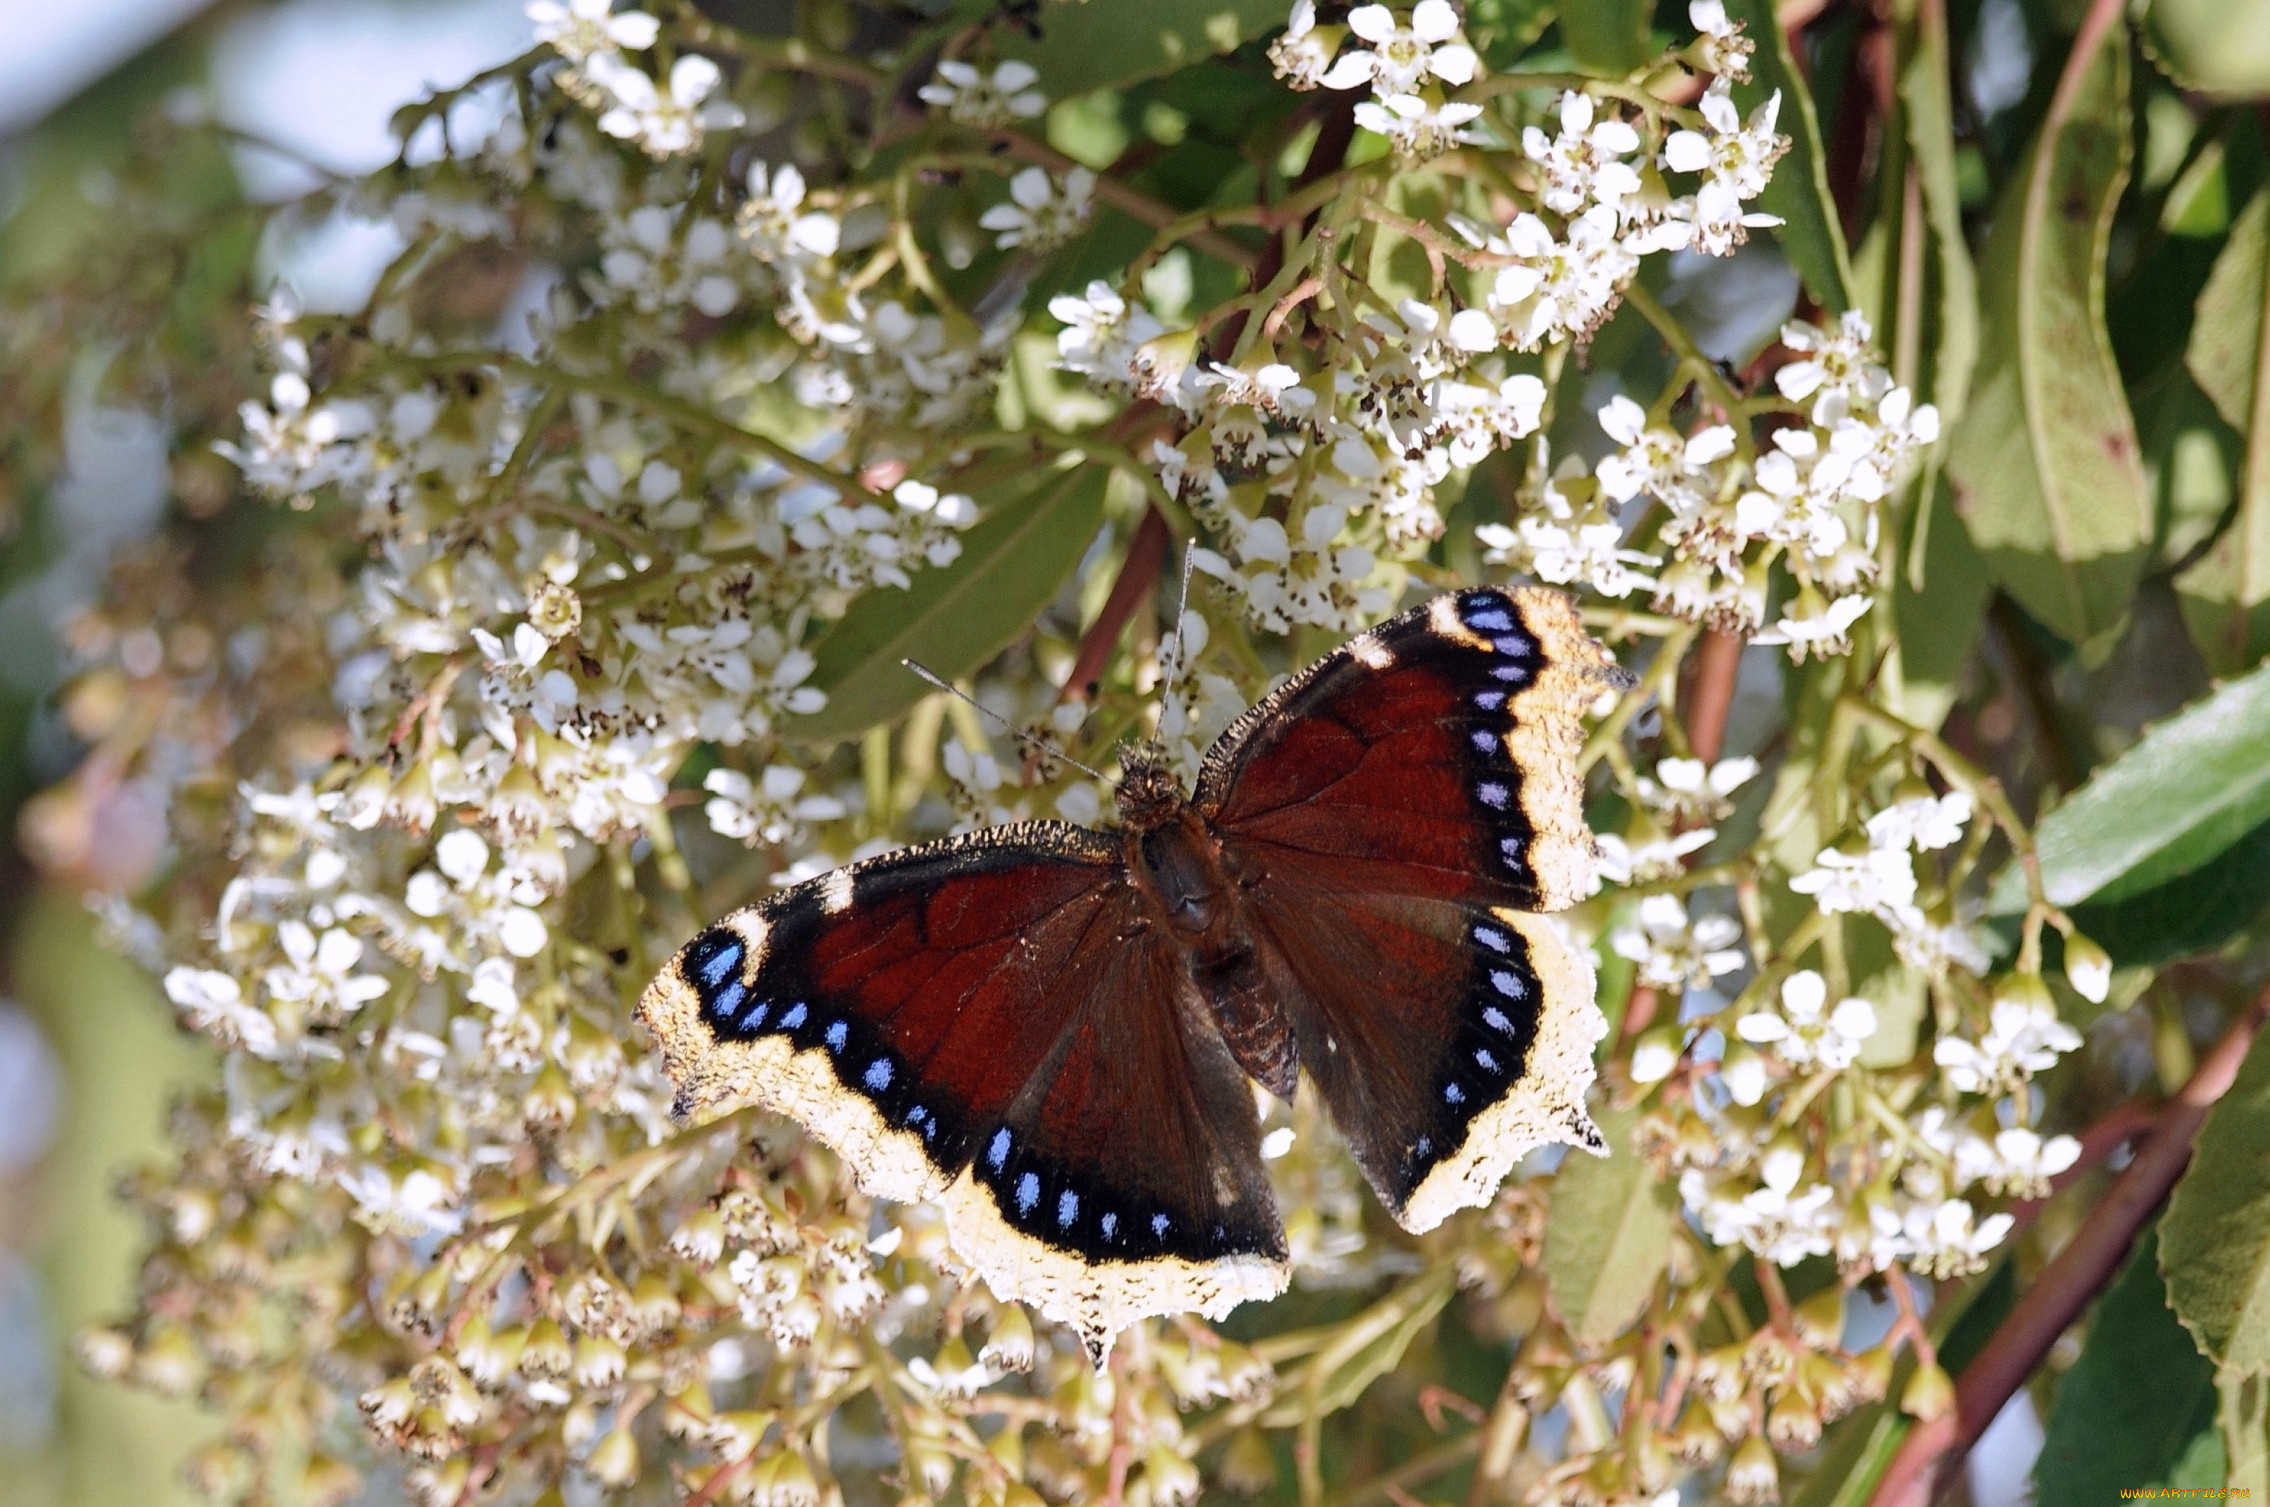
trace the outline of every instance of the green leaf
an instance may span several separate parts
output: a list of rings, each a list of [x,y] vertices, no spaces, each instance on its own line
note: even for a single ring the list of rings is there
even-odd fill
[[[2220,1400],[2218,1419],[2228,1462],[2224,1484],[2257,1500],[2270,1493],[2270,1379],[2224,1369],[2218,1372],[2217,1384]]]
[[[1914,726],[1937,729],[1955,704],[1967,666],[1981,634],[1992,586],[1984,562],[1954,511],[1952,491],[1935,467],[1919,480],[1919,493],[1903,554],[1905,563],[1894,578],[1890,612],[1895,631],[1887,648],[1896,661],[1896,677],[1888,666],[1884,692],[1895,713]]]
[[[1652,58],[1654,51],[1648,31],[1654,7],[1650,0],[1585,0],[1563,7],[1560,18],[1561,38],[1582,71],[1614,79],[1626,77]]]
[[[1591,1344],[1605,1343],[1624,1331],[1641,1314],[1669,1258],[1671,1230],[1678,1217],[1671,1189],[1632,1148],[1632,1133],[1641,1115],[1635,1110],[1604,1110],[1596,1117],[1611,1152],[1604,1158],[1573,1154],[1564,1161],[1554,1183],[1542,1264],[1552,1302],[1573,1333]]]
[[[1211,55],[1225,53],[1284,27],[1290,6],[1281,0],[1144,0],[1135,4],[1114,0],[1089,0],[1085,3],[1048,5],[1039,10],[1040,35],[1036,40],[1002,27],[999,56],[1027,60],[1040,71],[1042,84],[1054,98],[1065,99],[1102,88],[1116,88],[1171,72]]]
[[[1943,425],[1951,427],[1960,417],[1966,404],[1979,346],[1977,276],[1964,231],[1952,117],[1951,66],[1943,10],[1934,6],[1918,7],[1916,52],[1898,86],[1907,114],[1908,138],[1919,183],[1936,284],[1935,354],[1928,397],[1938,407]]]
[[[2070,914],[2083,933],[2098,942],[2123,969],[2152,969],[2172,961],[2210,951],[2253,923],[2270,903],[2270,823],[2264,823],[2203,865],[2142,892],[2104,903],[2085,903],[2071,907]]]
[[[2154,0],[2146,13],[2145,41],[2155,61],[2187,89],[2219,98],[2253,100],[2270,93],[2270,4],[2262,0]]]
[[[2174,1190],[2161,1224],[2160,1251],[2173,1308],[2205,1354],[2227,1369],[2251,1375],[2270,1374],[2270,1176],[2270,1036],[2257,1038],[2229,1091],[2210,1110],[2199,1132],[2192,1162]]]
[[[1497,70],[1510,69],[1555,19],[1558,8],[1548,0],[1468,0],[1465,17],[1466,33],[1487,67]]]
[[[2154,1259],[2155,1239],[2148,1231],[2094,1312],[2080,1357],[2060,1382],[2036,1468],[2037,1500],[2044,1503],[2114,1502],[2120,1489],[2175,1484],[2179,1468],[2198,1464],[2186,1458],[2202,1435],[2214,1440],[2217,1399],[2214,1369],[2198,1352],[2172,1312]]]
[[[2114,24],[2072,88],[2060,88],[2020,171],[2012,177],[1997,208],[1981,268],[1981,300],[1986,313],[1978,380],[1951,441],[1948,464],[1960,510],[1996,579],[2038,622],[2092,654],[2106,651],[2121,625],[2153,538],[2154,518],[2134,426],[2103,318],[2105,259],[2112,223],[2129,167],[2128,52],[2125,30]]]
[[[2235,223],[2199,297],[2185,364],[2223,418],[2246,437],[2237,516],[2205,555],[2176,578],[2176,587],[2187,628],[2211,668],[2222,674],[2251,665],[2270,653],[2270,384],[2257,379],[2269,352],[2264,347],[2266,301],[2270,301],[2270,188],[2257,193]]]
[[[1753,109],[1777,91],[1782,95],[1777,128],[1791,140],[1790,149],[1775,169],[1757,207],[1784,220],[1774,236],[1810,294],[1830,314],[1840,314],[1853,305],[1853,271],[1826,175],[1826,161],[1813,97],[1793,57],[1772,0],[1726,0],[1727,16],[1742,22],[1755,45],[1750,82],[1732,85],[1732,96],[1746,118]]]
[[[915,572],[909,589],[868,592],[813,646],[817,664],[809,683],[829,693],[823,710],[785,723],[784,734],[805,741],[846,739],[904,712],[931,690],[900,663],[911,657],[950,681],[974,672],[1025,631],[1060,588],[1100,529],[1108,467],[1080,463],[999,504],[962,535],[963,552],[951,565]]]
[[[2076,793],[2039,822],[2034,837],[2047,897],[2061,907],[2123,899],[2203,868],[2270,818],[2270,666],[2229,682],[2150,730],[2124,754],[2098,769]],[[2025,908],[2024,884],[2014,865],[1998,877],[1989,909],[2012,914]]]

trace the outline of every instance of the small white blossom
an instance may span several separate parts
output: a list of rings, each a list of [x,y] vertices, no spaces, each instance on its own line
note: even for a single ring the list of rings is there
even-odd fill
[[[1565,215],[1577,215],[1596,205],[1613,209],[1641,189],[1640,175],[1624,158],[1639,148],[1641,138],[1631,124],[1614,115],[1596,118],[1596,104],[1589,95],[1574,91],[1562,94],[1558,109],[1560,131],[1550,138],[1537,126],[1526,127],[1522,137],[1524,153],[1541,168],[1544,181],[1541,197],[1546,206]]]
[[[1619,956],[1637,963],[1636,979],[1639,984],[1664,990],[1708,986],[1712,980],[1740,968],[1745,957],[1736,944],[1743,934],[1740,922],[1729,916],[1709,915],[1690,919],[1685,902],[1677,895],[1661,894],[1645,897],[1640,903],[1636,925],[1619,928],[1610,936],[1611,949]]]
[[[1749,77],[1749,61],[1755,45],[1744,33],[1744,23],[1730,20],[1722,0],[1690,0],[1689,19],[1701,34],[1695,45],[1694,60],[1702,70],[1735,82],[1746,82]]]
[[[2074,1028],[2057,1017],[2053,1007],[2044,1002],[2001,997],[1991,1005],[1989,1030],[1976,1044],[1959,1036],[1942,1037],[1935,1043],[1933,1057],[1955,1089],[1969,1093],[1998,1094],[2010,1092],[2039,1072],[2054,1066],[2060,1056],[2079,1048],[2082,1038]]]
[[[1974,814],[1974,803],[1969,793],[1957,790],[1943,797],[1917,796],[1899,801],[1872,815],[1865,824],[1869,840],[1873,847],[1927,851],[1949,848],[1962,840],[1965,827]]]
[[[1319,81],[1328,89],[1346,90],[1368,83],[1379,98],[1413,94],[1429,76],[1456,87],[1470,81],[1478,70],[1478,57],[1469,45],[1451,40],[1461,32],[1457,13],[1448,0],[1419,0],[1407,23],[1398,21],[1385,4],[1365,4],[1349,12],[1348,30],[1370,46],[1343,53]]]
[[[1756,776],[1760,766],[1755,758],[1735,757],[1708,766],[1694,758],[1667,758],[1658,762],[1653,779],[1642,775],[1636,784],[1640,798],[1660,820],[1677,825],[1719,821],[1733,812],[1732,793]]]
[[[642,51],[655,45],[660,27],[657,18],[639,11],[611,12],[612,0],[531,0],[524,13],[535,25],[535,40],[550,46],[571,62],[582,64],[596,54],[616,50]]]
[[[996,243],[1002,250],[1021,246],[1034,253],[1051,250],[1077,234],[1091,216],[1095,174],[1083,166],[1070,169],[1060,184],[1041,166],[1028,166],[1015,174],[1010,183],[1011,202],[990,207],[979,218],[980,227],[996,232]]]
[[[1762,1010],[1743,1015],[1735,1024],[1736,1033],[1745,1041],[1768,1047],[1777,1057],[1800,1071],[1821,1070],[1840,1071],[1853,1065],[1877,1024],[1874,1007],[1864,998],[1847,997],[1829,1009],[1825,981],[1818,972],[1802,969],[1785,980],[1780,991],[1780,1011]]]
[[[1047,97],[1032,87],[1038,80],[1037,70],[1023,60],[1002,61],[988,75],[969,63],[950,59],[939,62],[935,81],[916,91],[923,101],[944,111],[956,123],[982,130],[999,129],[1019,120],[1036,118],[1047,112]]]
[[[636,142],[654,157],[669,157],[698,147],[706,130],[735,128],[743,123],[743,113],[728,101],[710,99],[723,78],[718,66],[710,59],[691,54],[681,56],[672,66],[666,92],[645,71],[602,53],[586,64],[586,73],[612,97],[612,106],[599,116],[599,128],[609,135]]]

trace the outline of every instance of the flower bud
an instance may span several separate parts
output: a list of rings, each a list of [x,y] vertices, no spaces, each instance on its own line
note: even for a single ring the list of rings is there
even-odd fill
[[[1240,1496],[1257,1496],[1271,1489],[1276,1483],[1276,1462],[1274,1454],[1260,1430],[1249,1425],[1234,1434],[1217,1471],[1216,1479],[1223,1489]]]
[[[639,1477],[639,1453],[634,1435],[628,1429],[616,1429],[600,1440],[587,1458],[585,1464],[590,1473],[603,1484],[612,1487],[626,1486]]]
[[[1020,1304],[1011,1303],[1002,1305],[979,1355],[980,1362],[998,1372],[1027,1372],[1033,1363],[1035,1339],[1030,1320]]]
[[[1902,1411],[1922,1421],[1929,1421],[1943,1415],[1954,1404],[1954,1383],[1944,1368],[1934,1362],[1920,1367],[1904,1389],[1900,1404]]]
[[[1753,1433],[1737,1447],[1728,1468],[1725,1489],[1728,1499],[1743,1504],[1773,1503],[1779,1500],[1778,1468],[1771,1448],[1762,1436]]]
[[[1669,1077],[1678,1062],[1682,1046],[1682,1033],[1677,1026],[1661,1026],[1643,1033],[1634,1046],[1630,1061],[1630,1077],[1635,1084],[1653,1084]]]
[[[2076,930],[2067,935],[2064,942],[2064,959],[2067,979],[2076,992],[2091,1003],[2100,1004],[2108,997],[2113,960],[2102,947]]]

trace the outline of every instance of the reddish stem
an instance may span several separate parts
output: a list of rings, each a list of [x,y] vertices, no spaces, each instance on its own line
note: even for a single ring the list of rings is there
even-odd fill
[[[1871,1497],[1871,1507],[1926,1507],[1940,1480],[1946,1478],[2086,1305],[2120,1268],[2145,1222],[2162,1203],[2190,1161],[2193,1140],[2211,1105],[2227,1092],[2270,1011],[2270,988],[2265,988],[2200,1061],[2190,1080],[2162,1111],[2127,1168],[2065,1246],[2018,1299],[2009,1315],[1957,1381],[1955,1407],[1947,1414],[1911,1431]]]
[[[1164,520],[1155,508],[1147,509],[1131,541],[1118,576],[1098,616],[1082,638],[1071,669],[1060,692],[1060,702],[1080,702],[1092,699],[1101,675],[1136,608],[1154,588],[1165,558],[1170,533]]]

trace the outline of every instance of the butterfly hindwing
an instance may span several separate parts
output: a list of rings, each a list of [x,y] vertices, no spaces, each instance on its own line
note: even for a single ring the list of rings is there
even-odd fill
[[[1583,1104],[1594,1075],[1593,1050],[1604,1030],[1588,955],[1564,940],[1554,923],[1534,914],[1421,896],[1366,894],[1319,875],[1276,883],[1252,912],[1257,934],[1273,953],[1305,1066],[1352,1154],[1398,1222],[1418,1233],[1432,1228],[1451,1212],[1487,1202],[1518,1159],[1539,1145],[1559,1143],[1602,1149]]]
[[[1592,838],[1584,823],[1574,758],[1582,742],[1580,714],[1603,687],[1629,682],[1584,631],[1570,599],[1551,591],[1477,589],[1446,595],[1352,640],[1273,693],[1227,731],[1208,754],[1195,802],[1224,835],[1241,843],[1266,874],[1277,856],[1339,865],[1382,893],[1418,893],[1543,911],[1572,905],[1589,887]]]

